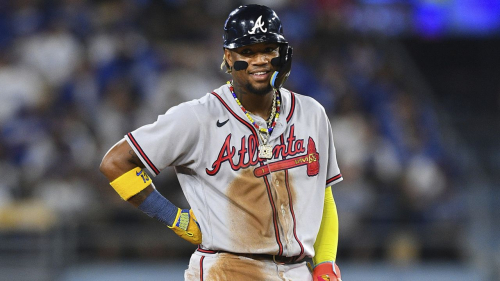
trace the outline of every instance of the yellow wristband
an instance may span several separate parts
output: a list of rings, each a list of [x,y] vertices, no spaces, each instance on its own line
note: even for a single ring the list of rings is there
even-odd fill
[[[125,173],[116,179],[112,182],[110,184],[120,196],[122,199],[127,200],[141,191],[151,184],[151,180],[147,173],[143,171],[140,167],[137,167]]]

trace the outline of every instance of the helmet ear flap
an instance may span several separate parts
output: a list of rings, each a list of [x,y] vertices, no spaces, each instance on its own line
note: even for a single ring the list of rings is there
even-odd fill
[[[293,48],[287,44],[283,44],[280,48],[280,56],[271,60],[271,64],[275,66],[279,67],[279,70],[274,72],[271,78],[270,83],[273,88],[278,89],[284,84],[289,76],[291,69],[292,58],[293,52]]]

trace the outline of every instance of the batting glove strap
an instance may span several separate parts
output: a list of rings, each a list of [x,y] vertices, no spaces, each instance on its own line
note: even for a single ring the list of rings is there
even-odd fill
[[[341,275],[340,270],[336,264],[336,263],[332,261],[327,261],[329,262],[324,262],[319,264],[314,267],[313,272],[313,281],[341,281]]]
[[[201,244],[202,240],[202,234],[198,223],[192,209],[178,209],[177,215],[173,226],[167,226],[173,230],[178,236],[191,243],[196,245]]]

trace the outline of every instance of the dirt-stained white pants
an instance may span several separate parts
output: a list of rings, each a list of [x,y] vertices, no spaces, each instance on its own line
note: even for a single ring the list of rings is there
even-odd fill
[[[197,251],[191,256],[189,266],[184,275],[186,281],[273,281],[312,281],[312,275],[305,261],[292,264],[277,264],[271,259],[261,259],[257,260],[246,257],[228,253],[204,253]]]

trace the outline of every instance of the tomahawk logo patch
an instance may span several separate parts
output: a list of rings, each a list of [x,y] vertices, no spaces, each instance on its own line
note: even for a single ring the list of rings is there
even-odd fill
[[[261,166],[253,170],[256,177],[261,177],[266,175],[272,172],[289,169],[305,165],[307,166],[307,175],[311,177],[318,175],[319,171],[319,154],[317,151],[315,143],[313,139],[309,137],[307,148],[307,155],[298,156],[284,160],[277,161],[266,165]]]
[[[264,28],[264,22],[262,20],[262,14],[257,20],[254,25],[252,29],[249,31],[247,32],[250,34],[255,34],[258,28],[262,32],[267,32],[267,28]]]

